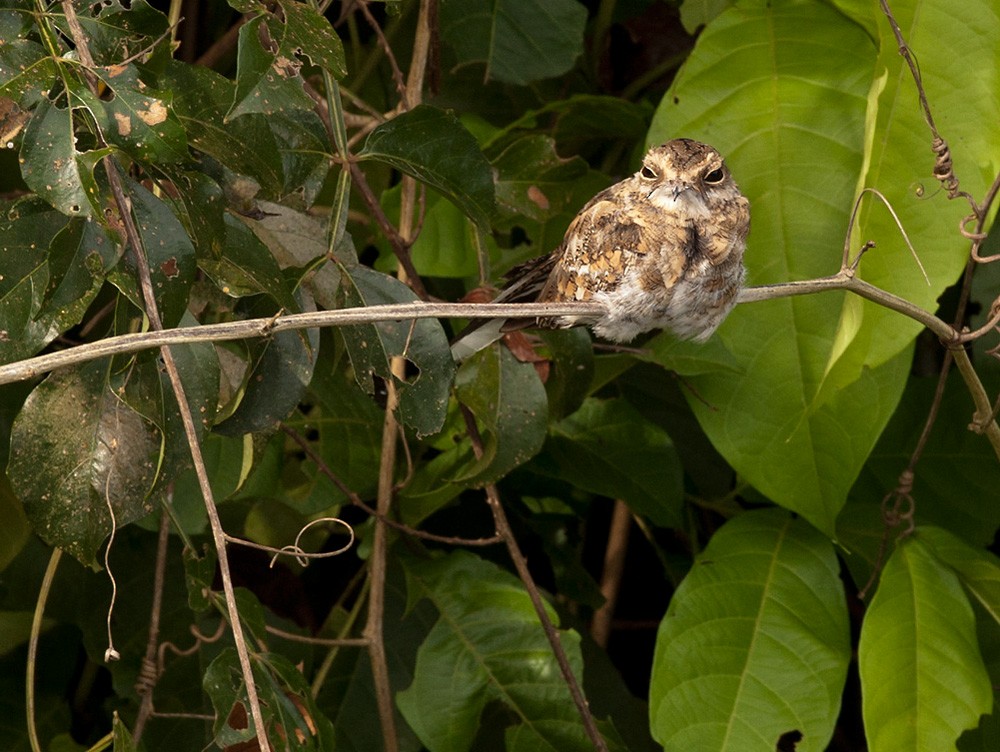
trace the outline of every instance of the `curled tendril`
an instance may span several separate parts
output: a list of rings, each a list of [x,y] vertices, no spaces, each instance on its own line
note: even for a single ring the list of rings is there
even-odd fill
[[[351,525],[337,517],[324,517],[311,521],[302,527],[296,536],[294,543],[280,548],[264,545],[226,534],[224,536],[227,542],[272,553],[273,555],[269,566],[274,566],[279,556],[286,555],[292,555],[301,566],[306,567],[310,560],[337,556],[346,552],[354,544],[355,534]],[[311,527],[321,523],[336,523],[347,529],[349,536],[348,542],[337,550],[324,552],[306,552],[299,545],[302,535]]]

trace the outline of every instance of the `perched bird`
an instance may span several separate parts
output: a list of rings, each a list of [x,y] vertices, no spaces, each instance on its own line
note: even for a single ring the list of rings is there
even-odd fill
[[[515,268],[495,302],[546,302],[597,301],[607,306],[602,316],[562,316],[524,321],[493,320],[471,327],[456,340],[451,349],[456,360],[462,360],[499,338],[506,331],[522,327],[566,328],[587,323],[598,336],[613,342],[626,343],[645,331],[667,329],[681,338],[702,341],[710,336],[733,307],[745,275],[743,256],[750,222],[749,203],[740,192],[720,154],[711,146],[689,139],[677,139],[649,149],[638,172],[594,196],[572,221],[560,246],[553,253]]]

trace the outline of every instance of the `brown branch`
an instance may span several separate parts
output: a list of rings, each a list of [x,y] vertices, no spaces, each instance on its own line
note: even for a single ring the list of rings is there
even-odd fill
[[[153,710],[153,692],[158,676],[156,663],[159,640],[159,629],[163,595],[167,554],[169,540],[170,520],[169,514],[164,507],[161,514],[154,573],[151,610],[145,656],[142,661],[142,668],[136,690],[141,697],[140,706],[134,726],[133,737],[137,746],[142,736],[146,722]]]
[[[393,699],[383,634],[384,604],[388,540],[386,526],[377,520],[373,532],[372,548],[369,560],[369,590],[367,620],[362,633],[367,642],[385,752],[397,752],[398,748]],[[378,485],[378,512],[381,517],[388,516],[393,500],[396,446],[399,429],[395,416],[398,399],[394,383],[390,379],[386,382],[387,394],[382,440]]]
[[[543,600],[504,511],[495,484],[489,483],[485,488],[488,504],[494,519],[497,532],[507,546],[508,553],[526,590],[577,710],[589,738],[598,752],[607,752],[607,745],[599,731],[587,700],[570,664],[558,631],[548,614]],[[476,459],[483,457],[483,443],[472,412],[460,402],[460,407]]]
[[[625,502],[620,499],[615,501],[605,554],[600,590],[606,601],[594,614],[591,626],[591,636],[600,647],[606,648],[610,636],[611,628],[624,571],[625,560],[628,548],[629,529],[631,525],[631,512]]]
[[[219,518],[201,451],[196,426],[174,358],[169,347],[164,346],[159,350],[177,403],[196,474],[200,485],[217,552],[219,568],[236,649],[261,752],[270,752],[270,745],[240,619],[230,572],[221,522]],[[150,274],[148,258],[121,182],[116,161],[110,154],[101,160],[123,228],[135,262],[147,318],[153,330],[163,330],[163,325],[159,313]],[[96,79],[90,71],[95,65],[71,0],[63,0],[62,5],[78,55],[88,72],[86,76],[90,89],[97,95]]]

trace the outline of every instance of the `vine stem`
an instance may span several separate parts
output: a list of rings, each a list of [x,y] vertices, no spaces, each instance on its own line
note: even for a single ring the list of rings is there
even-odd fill
[[[49,561],[41,583],[33,617],[29,639],[26,666],[26,704],[27,726],[29,741],[32,752],[42,752],[35,721],[35,669],[37,661],[38,647],[45,607],[62,554],[62,549],[55,548],[50,555]]]
[[[257,739],[261,752],[271,752],[249,654],[236,601],[228,559],[225,537],[201,452],[197,430],[175,360],[169,347],[164,345],[159,350],[176,400],[209,520],[232,633],[245,686],[250,713],[257,733]],[[161,331],[164,327],[160,317],[150,274],[148,258],[123,188],[116,161],[110,154],[101,160],[115,204],[124,229],[127,242],[133,253],[147,318],[152,329]],[[86,36],[76,15],[72,0],[63,0],[62,7],[79,57],[87,73],[86,78],[91,89],[97,94],[96,82],[91,72],[95,67]]]

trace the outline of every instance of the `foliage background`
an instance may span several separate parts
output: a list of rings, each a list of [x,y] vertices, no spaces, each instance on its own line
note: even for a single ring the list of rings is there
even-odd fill
[[[584,728],[516,566],[522,550],[608,749],[992,749],[998,729],[998,445],[975,384],[996,395],[995,332],[986,327],[956,359],[892,305],[836,290],[743,303],[705,346],[655,336],[626,352],[595,347],[581,330],[515,338],[454,367],[447,342],[461,322],[399,322],[279,331],[268,337],[172,346],[224,530],[262,545],[288,546],[308,522],[337,515],[357,536],[349,552],[303,565],[233,544],[221,566],[163,355],[121,353],[30,378],[4,376],[0,396],[6,472],[0,491],[0,696],[12,749],[31,749],[23,708],[25,665],[33,672],[35,720],[43,749],[133,749],[258,748],[222,586],[230,573],[273,749],[593,749],[596,731]],[[165,328],[427,299],[456,300],[558,244],[569,220],[592,194],[632,171],[646,145],[685,134],[722,150],[753,207],[748,283],[774,285],[836,274],[846,241],[864,280],[957,326],[983,327],[998,291],[995,265],[969,262],[997,245],[959,232],[988,228],[1000,161],[1000,14],[989,0],[896,2],[891,10],[923,76],[918,88],[880,3],[863,0],[688,1],[460,0],[316,4],[294,0],[76,4],[86,52],[63,3],[0,1],[0,107],[4,193],[0,252],[0,375],[33,355],[155,327],[115,187],[119,182],[147,257],[152,292]],[[923,91],[970,202],[936,182]],[[306,529],[301,548],[332,553],[348,542],[340,525]],[[884,194],[912,243],[912,253],[886,207],[867,193],[852,224],[854,202],[866,186]],[[26,645],[41,589],[45,616],[38,653]],[[48,591],[40,586],[55,546],[65,551]],[[162,592],[157,634],[150,635],[153,593]],[[389,528],[361,509],[359,501],[405,527]],[[104,665],[110,629],[122,660]]]

